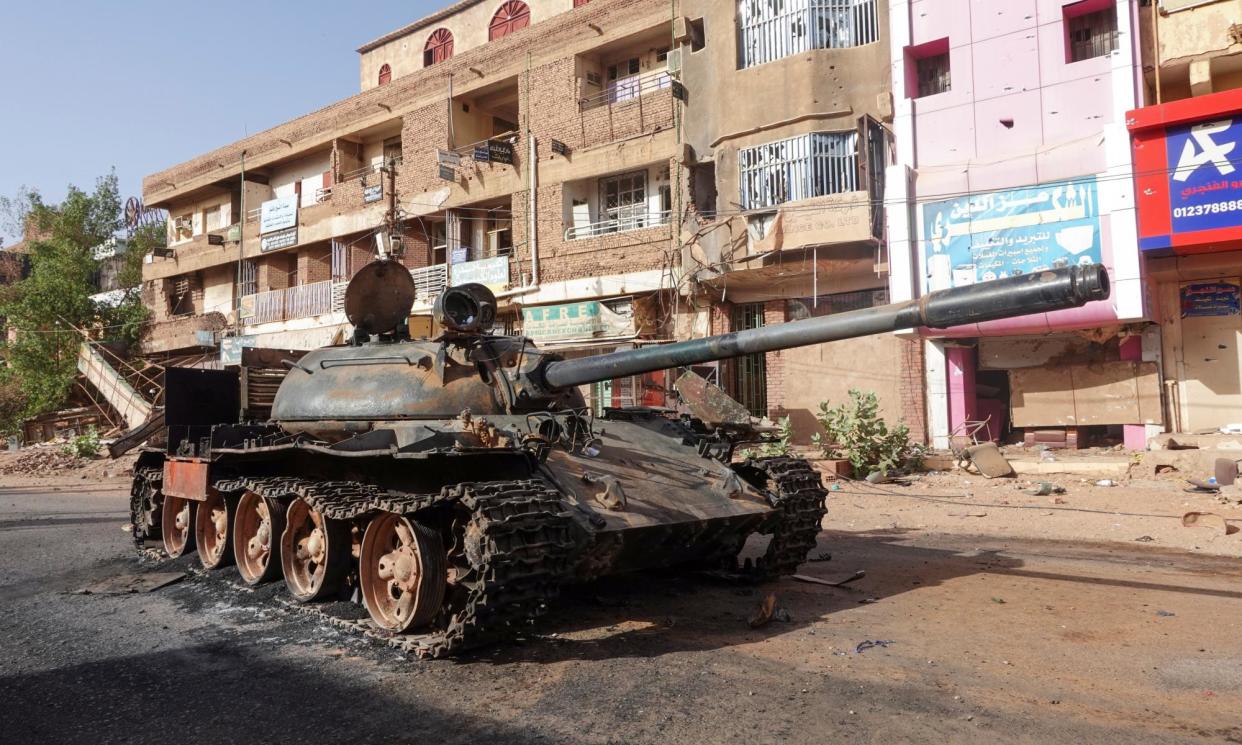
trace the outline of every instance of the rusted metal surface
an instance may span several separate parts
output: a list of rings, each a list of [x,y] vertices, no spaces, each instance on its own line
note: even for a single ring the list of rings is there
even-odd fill
[[[676,380],[674,387],[681,397],[681,402],[693,416],[713,427],[724,424],[745,425],[750,423],[751,419],[749,411],[720,388],[692,371],[687,371]]]
[[[416,295],[415,283],[408,269],[397,261],[375,261],[361,268],[351,280],[345,294],[345,312],[351,323],[364,334],[386,333],[404,324],[414,303]]]
[[[163,483],[162,490],[165,495],[201,502],[208,498],[208,481],[210,464],[205,460],[200,458],[177,459],[172,457],[163,463]]]

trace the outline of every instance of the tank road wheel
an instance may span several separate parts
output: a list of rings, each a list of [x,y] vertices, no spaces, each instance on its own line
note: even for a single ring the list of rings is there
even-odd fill
[[[164,549],[170,558],[177,558],[183,555],[186,551],[195,547],[195,503],[190,500],[166,495],[162,511],[162,524],[161,529]]]
[[[240,576],[248,585],[255,585],[277,578],[281,570],[281,563],[279,558],[281,538],[284,530],[285,512],[277,502],[262,497],[251,491],[247,491],[238,502],[232,539],[234,554]]]
[[[229,565],[234,558],[229,534],[236,503],[231,503],[223,494],[211,488],[206,499],[196,507],[195,536],[199,556],[203,566],[209,569],[216,569]]]
[[[300,498],[290,504],[286,514],[287,524],[281,537],[280,558],[286,583],[291,594],[300,602],[308,602],[325,597],[338,589],[349,568],[351,560],[351,544],[348,523],[325,518]]]
[[[400,633],[412,628],[429,624],[440,610],[444,600],[447,576],[447,556],[439,535],[436,531],[414,520],[391,513],[381,513],[370,522],[364,534],[359,562],[359,580],[364,602],[373,620],[386,630]]]

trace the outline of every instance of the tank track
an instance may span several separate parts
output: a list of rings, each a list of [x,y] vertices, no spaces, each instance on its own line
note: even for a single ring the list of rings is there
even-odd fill
[[[765,554],[757,563],[756,570],[759,579],[769,579],[794,573],[817,543],[816,539],[826,512],[826,491],[823,487],[820,475],[806,460],[790,457],[753,459],[749,464],[767,476],[769,483],[769,504],[780,512],[780,517],[773,530],[771,540]]]
[[[330,520],[350,520],[381,511],[412,517],[429,508],[445,504],[458,504],[468,512],[458,516],[453,535],[464,534],[462,543],[450,548],[450,564],[467,567],[457,578],[457,585],[465,590],[464,599],[437,631],[410,638],[412,651],[420,657],[436,659],[513,636],[519,627],[544,614],[570,574],[572,556],[579,544],[570,515],[560,503],[557,492],[543,482],[532,480],[457,484],[445,487],[437,494],[417,495],[395,492],[356,482],[319,482],[290,478],[241,478],[217,481],[214,488],[227,494],[250,490],[262,496],[278,498],[299,497]]]
[[[141,551],[146,550],[146,540],[157,540],[160,536],[159,505],[154,504],[152,499],[162,486],[163,471],[159,468],[137,468],[135,472],[131,487],[130,512],[131,534],[136,547]],[[153,522],[148,521],[149,514]]]

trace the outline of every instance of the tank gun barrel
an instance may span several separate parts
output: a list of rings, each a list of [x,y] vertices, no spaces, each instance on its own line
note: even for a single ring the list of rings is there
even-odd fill
[[[919,299],[687,341],[606,354],[592,357],[548,362],[541,371],[544,385],[554,389],[712,361],[918,327],[942,328],[1078,307],[1088,302],[1109,298],[1109,277],[1103,265],[1060,268],[928,293]]]

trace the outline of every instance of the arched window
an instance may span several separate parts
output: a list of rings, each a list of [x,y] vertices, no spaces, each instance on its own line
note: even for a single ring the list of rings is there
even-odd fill
[[[508,0],[499,7],[489,25],[489,40],[496,40],[514,32],[528,27],[530,22],[530,12],[528,6],[519,0]]]
[[[389,64],[383,64],[379,70],[378,83],[380,86],[388,84],[392,78],[392,72]]]
[[[424,66],[429,66],[447,60],[453,56],[453,35],[447,28],[440,28],[433,32],[426,41],[424,51]]]

